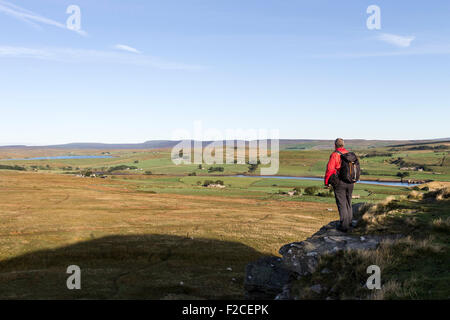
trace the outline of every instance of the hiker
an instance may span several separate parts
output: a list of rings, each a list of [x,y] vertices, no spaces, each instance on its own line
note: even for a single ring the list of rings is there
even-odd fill
[[[335,151],[330,156],[325,175],[325,185],[327,189],[331,185],[333,188],[340,217],[340,223],[337,228],[339,231],[347,232],[351,226],[352,220],[352,195],[354,183],[359,180],[360,169],[359,166],[359,162],[355,154],[346,150],[344,147],[344,141],[341,137],[335,140]]]

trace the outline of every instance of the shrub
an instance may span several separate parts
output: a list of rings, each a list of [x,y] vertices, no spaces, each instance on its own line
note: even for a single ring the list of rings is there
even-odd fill
[[[83,175],[83,176],[88,177],[89,177],[94,173],[92,171],[88,170],[84,172]]]
[[[251,173],[255,172],[258,167],[258,165],[256,164],[250,164],[248,168],[248,171]]]
[[[209,167],[208,170],[209,173],[214,172],[223,172],[224,170],[224,168],[222,167]]]
[[[203,186],[206,187],[212,184],[214,184],[214,181],[210,180],[206,180],[203,182]]]
[[[378,152],[374,151],[376,152],[371,152],[367,154],[361,155],[361,158],[380,157],[392,157],[393,154],[392,153],[382,152]]]
[[[23,167],[16,165],[12,166],[8,165],[0,165],[0,169],[9,170],[15,170],[22,171],[26,171],[26,169],[27,168]]]
[[[330,189],[329,191],[323,192],[319,192],[317,195],[321,197],[333,197],[334,195],[333,196],[333,191]]]
[[[145,175],[152,175],[152,172],[148,170],[149,171],[145,171]]]
[[[196,176],[196,172],[192,172],[187,175],[189,176]]]
[[[108,169],[109,172],[125,170],[130,169],[130,170],[132,169],[136,169],[138,168],[134,166],[122,165],[117,165],[119,166],[115,166]]]
[[[141,192],[151,194],[156,194],[157,192],[150,190],[142,190],[138,191]]]
[[[315,195],[316,193],[319,189],[317,186],[312,186],[305,188],[305,194],[310,195]]]

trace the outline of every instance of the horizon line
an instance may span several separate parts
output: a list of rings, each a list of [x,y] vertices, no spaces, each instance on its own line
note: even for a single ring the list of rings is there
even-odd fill
[[[193,141],[201,142],[232,141],[243,141],[247,142],[251,141],[270,140],[275,140],[270,138],[265,139],[254,139],[250,140],[246,139],[201,140],[189,139],[177,139],[179,140],[171,139],[160,139],[148,140],[141,142],[79,142],[57,143],[44,144],[22,143],[0,143],[0,148],[11,147],[43,147],[66,146],[77,144],[92,145],[98,144],[99,145],[140,145],[145,144],[151,142],[170,142]],[[383,141],[387,142],[392,141],[424,141],[431,142],[429,141],[444,142],[450,142],[450,137],[443,138],[431,138],[409,139],[381,139],[373,138],[369,139],[363,138],[345,138],[344,141]],[[312,141],[334,141],[336,138],[326,139],[304,138],[280,138],[276,140],[283,141],[295,140]]]

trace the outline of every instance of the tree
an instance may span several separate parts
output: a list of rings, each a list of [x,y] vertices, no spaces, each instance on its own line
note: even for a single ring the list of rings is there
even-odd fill
[[[251,173],[255,172],[257,170],[258,166],[257,164],[250,164],[248,168],[248,171]]]
[[[399,172],[398,171],[397,176],[401,178],[401,182],[403,182],[403,178],[411,175],[410,174],[409,172]]]
[[[83,175],[86,177],[89,177],[94,173],[90,170],[86,170],[88,171],[85,171]]]

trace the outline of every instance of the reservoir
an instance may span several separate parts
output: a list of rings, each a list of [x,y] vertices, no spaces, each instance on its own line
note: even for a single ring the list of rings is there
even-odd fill
[[[286,176],[256,176],[238,175],[233,176],[236,177],[241,177],[262,178],[266,178],[283,179],[304,180],[321,181],[325,180],[323,178],[313,177],[308,177]],[[379,185],[392,186],[402,186],[407,187],[413,185],[406,182],[392,182],[378,181],[364,180],[360,180],[362,181],[358,181],[358,183],[365,184]]]
[[[59,156],[41,157],[29,158],[9,159],[1,159],[0,161],[18,161],[37,160],[57,160],[78,159],[95,159],[112,158],[112,156],[104,155],[97,155],[99,156],[91,155],[75,155],[71,156]]]

